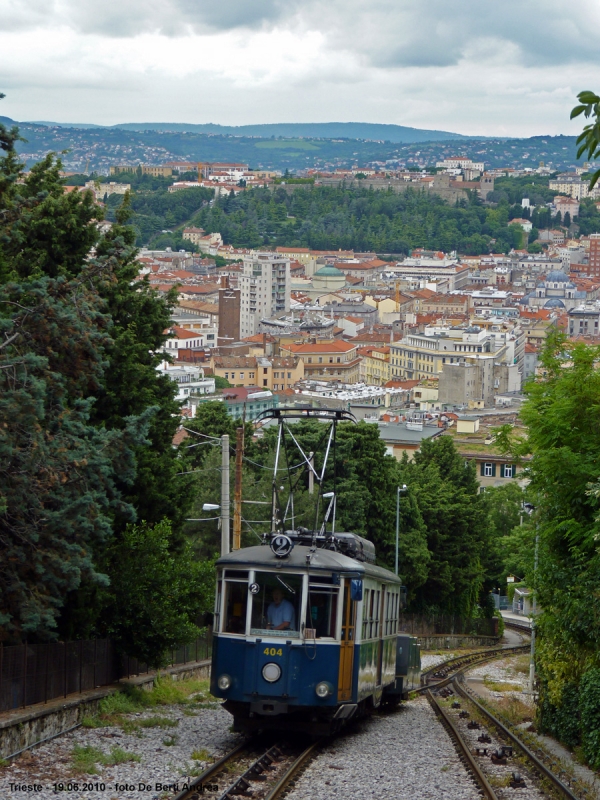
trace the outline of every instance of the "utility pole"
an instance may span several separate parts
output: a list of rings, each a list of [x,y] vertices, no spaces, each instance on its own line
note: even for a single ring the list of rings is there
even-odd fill
[[[225,434],[221,436],[222,455],[221,478],[221,555],[227,555],[230,551],[230,503],[229,480],[230,467],[229,466],[229,436]]]
[[[399,535],[400,513],[400,496],[401,492],[406,492],[408,487],[404,484],[397,487],[396,510],[396,529],[395,552],[395,573],[397,577],[399,574]]]
[[[237,428],[236,433],[236,451],[235,474],[234,514],[233,523],[233,541],[232,550],[237,550],[241,548],[242,509],[242,475],[244,444],[244,436],[245,430],[243,426]]]
[[[308,475],[308,492],[311,496],[314,492],[314,475],[313,471],[309,468]],[[309,456],[309,460],[310,464],[314,469],[314,453],[310,451]]]
[[[533,694],[534,690],[535,674],[535,647],[536,625],[537,601],[536,602],[537,582],[538,559],[539,543],[539,532],[536,520],[536,533],[534,563],[534,586],[532,592],[533,596],[532,603],[531,630],[530,668],[529,671],[529,691]]]

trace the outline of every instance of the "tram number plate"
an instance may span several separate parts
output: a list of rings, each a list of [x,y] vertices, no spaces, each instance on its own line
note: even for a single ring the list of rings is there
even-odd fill
[[[266,647],[263,652],[264,655],[275,656],[281,656],[283,655],[282,648],[277,648],[279,649],[272,647],[273,648]]]

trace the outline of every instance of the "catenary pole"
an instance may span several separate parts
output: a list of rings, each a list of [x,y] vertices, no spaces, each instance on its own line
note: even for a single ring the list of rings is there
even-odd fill
[[[221,555],[227,555],[230,551],[230,502],[229,479],[230,468],[229,463],[229,436],[225,433],[221,438],[222,454],[221,477]]]
[[[242,508],[242,475],[244,444],[244,426],[236,428],[236,450],[235,473],[234,513],[233,524],[233,541],[232,550],[237,550],[241,548]]]

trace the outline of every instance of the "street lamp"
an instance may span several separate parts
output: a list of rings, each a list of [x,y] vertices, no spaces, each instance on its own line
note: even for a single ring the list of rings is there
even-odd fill
[[[529,673],[529,692],[533,693],[534,689],[535,671],[535,618],[537,611],[536,584],[537,586],[538,553],[539,547],[539,533],[536,521],[535,526],[536,532],[534,562],[534,573],[532,593],[531,632],[530,664]],[[526,512],[531,518],[535,510],[535,506],[530,503],[523,503],[523,507]]]
[[[395,553],[395,573],[397,577],[399,573],[399,522],[400,500],[400,492],[405,492],[409,489],[406,484],[397,487],[396,517],[396,530]]]
[[[202,511],[212,511],[220,509],[220,506],[215,504],[205,503],[202,507]],[[220,524],[221,518],[219,517],[209,517],[205,518],[187,518],[186,521],[209,521],[218,520]]]
[[[335,528],[336,502],[336,497],[334,492],[327,492],[322,495],[323,499],[331,499],[324,518],[323,525],[323,534],[325,531],[325,527],[332,509],[333,508],[332,524],[332,528],[331,532],[333,536]]]

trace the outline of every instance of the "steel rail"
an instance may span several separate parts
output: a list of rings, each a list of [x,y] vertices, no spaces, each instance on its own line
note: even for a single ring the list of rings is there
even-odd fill
[[[471,753],[469,747],[462,737],[458,729],[450,717],[438,702],[429,689],[427,689],[426,696],[435,713],[441,720],[450,734],[451,737],[458,746],[467,765],[467,768],[477,782],[484,797],[488,800],[500,800]]]
[[[446,676],[432,684],[426,683],[413,691],[418,693],[422,693],[429,689],[436,689],[445,687],[453,680],[456,675],[469,668],[486,662],[495,658],[504,656],[508,654],[515,655],[528,651],[529,645],[517,645],[519,646],[495,648],[486,651],[482,651],[462,656],[455,657],[432,667],[422,673],[422,677],[427,681],[432,674],[444,669],[448,669],[452,670],[452,674]]]
[[[186,800],[196,793],[197,788],[202,794],[202,786],[220,772],[222,768],[239,755],[243,751],[251,746],[250,742],[244,741],[227,753],[204,770],[199,777],[194,780],[188,787],[177,794],[171,800]]]
[[[301,755],[292,763],[286,772],[271,789],[263,800],[277,800],[285,790],[291,781],[312,757],[316,754],[315,751],[321,748],[323,742],[320,740],[313,743],[305,749]]]
[[[480,703],[462,686],[458,676],[453,679],[453,687],[460,696],[474,704],[479,711],[505,736],[516,746],[523,752],[526,757],[534,766],[536,770],[550,780],[553,785],[562,795],[569,800],[580,800],[580,798],[575,794],[529,749],[525,743],[514,734],[494,715],[484,706]],[[460,675],[460,680],[465,676]]]

